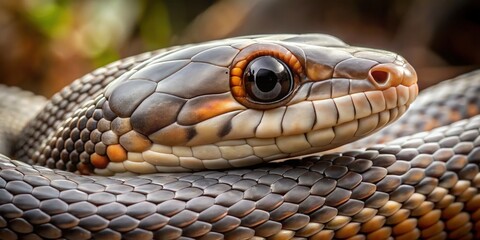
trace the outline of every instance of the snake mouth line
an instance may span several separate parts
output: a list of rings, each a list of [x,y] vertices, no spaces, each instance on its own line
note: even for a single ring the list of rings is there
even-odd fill
[[[396,120],[407,110],[409,105],[404,105],[385,110],[371,115],[367,117],[355,119],[349,122],[344,123],[335,127],[322,129],[304,134],[304,136],[310,145],[308,149],[294,153],[284,153],[289,155],[283,157],[291,157],[300,156],[323,151],[346,144],[346,142],[342,141],[342,136],[349,137],[351,142],[352,142],[373,133]],[[332,135],[333,132],[334,137],[329,140],[327,139],[320,139],[325,136]],[[267,157],[263,160],[267,161],[274,160],[274,157]],[[326,143],[325,145],[321,144],[322,140]],[[308,139],[316,140],[318,142],[314,142]],[[319,139],[315,139],[316,136]]]
[[[256,156],[260,158],[264,162],[268,162],[273,161],[320,152],[352,142],[375,132],[383,127],[399,118],[408,108],[409,104],[399,106],[376,113],[366,117],[355,119],[333,127],[324,128],[307,133],[287,136],[276,138],[269,141],[258,139],[247,139],[246,144],[251,146]],[[351,139],[345,143],[345,138]],[[279,152],[273,155],[273,151]]]
[[[175,146],[171,147],[154,144],[151,149],[144,152],[129,152],[126,160],[122,162],[111,162],[106,169],[94,170],[99,174],[109,175],[121,172],[150,173],[157,172],[186,172],[204,169],[222,169],[236,167],[243,167],[290,157],[300,156],[322,151],[343,145],[361,138],[374,132],[395,120],[405,112],[417,95],[417,84],[408,87],[401,85],[380,91],[374,91],[370,93],[358,93],[365,95],[364,100],[370,105],[368,112],[353,111],[352,119],[347,119],[345,115],[335,118],[335,124],[328,126],[318,127],[305,132],[270,138],[261,138],[257,137],[241,139],[226,140],[206,145],[192,146]],[[354,109],[354,97],[347,96],[353,104],[349,107]],[[341,111],[346,105],[340,105],[335,108]]]
[[[408,87],[402,86],[392,87],[381,92],[384,97],[383,111],[379,105],[371,105],[371,111],[367,116],[360,114],[355,115],[354,119],[341,121],[338,125],[324,127],[320,127],[307,132],[265,139],[259,138],[251,138],[244,140],[245,144],[251,147],[256,156],[266,162],[282,158],[298,156],[322,151],[348,143],[373,133],[399,118],[407,109],[417,96],[418,86],[414,84]],[[215,144],[219,146],[231,144],[235,144],[235,141],[223,141]],[[398,94],[399,98],[395,97],[396,105],[391,104],[394,92]],[[380,95],[373,95],[379,98]],[[277,155],[272,153],[277,151]]]

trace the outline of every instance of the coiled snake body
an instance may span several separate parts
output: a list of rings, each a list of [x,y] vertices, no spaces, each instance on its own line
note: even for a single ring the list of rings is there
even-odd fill
[[[416,74],[412,67],[399,55],[384,51],[352,47],[331,36],[316,34],[302,35],[267,35],[236,38],[171,48],[124,59],[92,72],[61,91],[46,104],[21,91],[3,87],[2,115],[17,116],[0,121],[0,149],[20,160],[2,156],[0,160],[0,235],[2,239],[42,239],[46,238],[89,239],[175,239],[179,238],[226,239],[268,238],[275,239],[305,238],[320,239],[338,238],[363,239],[411,238],[440,239],[449,238],[468,239],[479,237],[480,223],[479,165],[480,157],[480,118],[475,116],[479,111],[480,73],[472,73],[431,88],[423,93],[405,117],[371,137],[359,141],[362,147],[382,142],[389,138],[398,138],[387,144],[376,144],[365,150],[351,150],[353,145],[344,146],[342,153],[318,155],[272,163],[267,162],[328,150],[367,136],[400,117],[417,96]],[[28,121],[36,112],[32,106],[18,114],[18,110],[34,102],[41,104],[39,115]],[[420,132],[440,126],[430,132]]]

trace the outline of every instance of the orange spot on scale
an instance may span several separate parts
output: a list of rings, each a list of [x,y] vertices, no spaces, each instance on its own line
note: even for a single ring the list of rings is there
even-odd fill
[[[240,76],[238,77],[242,76],[243,72],[243,69],[236,67],[231,70],[231,75],[234,76]]]
[[[232,95],[236,97],[245,97],[245,92],[243,88],[239,86],[235,86],[231,88]]]
[[[236,76],[232,76],[231,79],[231,85],[234,86],[241,86],[242,84],[242,79],[240,77]]]
[[[125,149],[119,144],[114,144],[116,145],[109,145],[107,148],[107,155],[109,159],[113,162],[121,162],[126,160],[127,158],[127,153]]]
[[[227,98],[225,99],[214,99],[206,101],[205,102],[205,103],[199,106],[195,110],[194,116],[196,116],[199,121],[201,121],[212,118],[213,117],[218,116],[224,113],[236,110],[240,110],[239,106],[236,102],[232,101],[232,99]]]
[[[95,168],[102,169],[106,168],[109,162],[109,160],[106,156],[102,156],[96,153],[93,153],[90,157],[90,161],[91,163]]]
[[[235,66],[241,69],[244,69],[246,66],[248,62],[246,61],[248,60],[242,60],[238,62]]]
[[[189,134],[189,127],[183,126],[181,126],[177,124],[173,124],[171,125],[166,127],[149,136],[151,139],[157,143],[165,145],[173,146],[178,145],[183,145],[187,143],[190,139]]]
[[[298,72],[302,72],[302,67],[299,61],[297,59],[297,61],[294,65],[293,67],[294,71],[298,73]]]
[[[91,167],[88,166],[84,163],[79,163],[77,166],[77,170],[80,174],[85,175],[90,175],[92,172]]]

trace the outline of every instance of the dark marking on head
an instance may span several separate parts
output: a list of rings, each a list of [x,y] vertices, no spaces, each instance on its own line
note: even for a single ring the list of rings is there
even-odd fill
[[[186,132],[186,136],[187,140],[188,141],[192,140],[197,134],[197,132],[194,126],[190,126],[192,127],[187,128],[185,132]]]
[[[222,138],[228,134],[232,129],[232,121],[227,121],[224,125],[223,127],[219,128],[219,130],[217,134],[218,137]]]

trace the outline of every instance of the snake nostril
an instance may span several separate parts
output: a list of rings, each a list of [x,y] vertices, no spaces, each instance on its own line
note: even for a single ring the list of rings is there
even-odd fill
[[[373,79],[374,80],[379,84],[385,84],[388,80],[390,76],[389,72],[376,70],[375,71],[371,71],[371,73],[370,73]]]
[[[370,69],[368,79],[380,89],[385,89],[389,87],[393,87],[402,84],[405,68],[402,66],[392,63],[382,63],[375,66]]]

